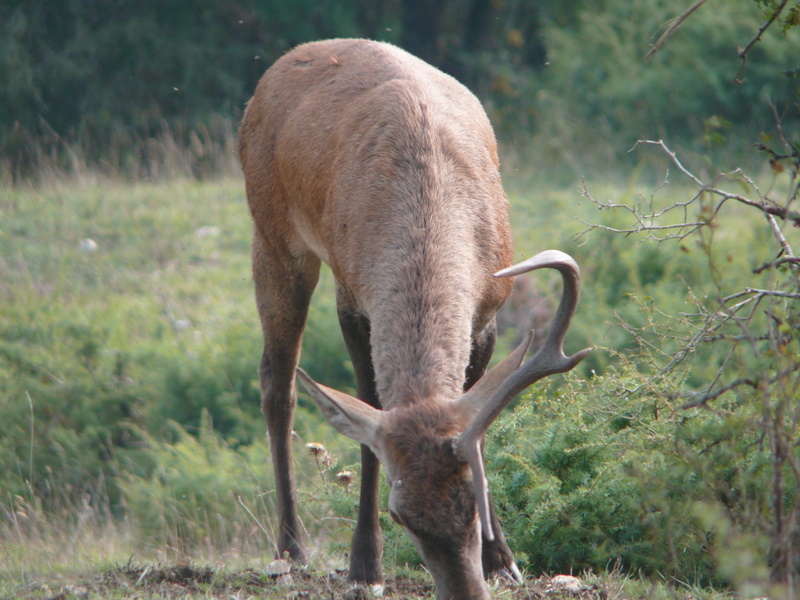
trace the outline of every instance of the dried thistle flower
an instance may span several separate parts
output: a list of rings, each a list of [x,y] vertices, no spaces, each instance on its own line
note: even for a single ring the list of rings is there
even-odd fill
[[[327,451],[323,444],[315,442],[310,442],[305,445],[310,454],[315,457],[318,457],[324,454],[327,454]]]
[[[338,484],[342,486],[346,489],[354,482],[355,478],[355,472],[348,470],[344,470],[336,473],[336,480]]]
[[[332,454],[327,451],[323,444],[314,442],[306,443],[306,447],[309,452],[314,458],[318,468],[322,472],[327,471],[333,467],[336,464],[337,460]]]
[[[337,464],[337,460],[334,455],[326,451],[320,458],[319,456],[320,468],[326,471],[330,469]]]

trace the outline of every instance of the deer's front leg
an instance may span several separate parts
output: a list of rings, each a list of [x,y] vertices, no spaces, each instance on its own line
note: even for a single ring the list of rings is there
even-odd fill
[[[277,556],[281,557],[286,553],[296,562],[305,563],[306,559],[301,539],[301,525],[298,517],[296,491],[291,456],[293,413],[296,402],[295,371],[299,360],[303,328],[306,320],[310,298],[318,278],[319,262],[314,256],[293,257],[273,243],[269,247],[257,233],[253,245],[253,267],[257,305],[264,335],[264,349],[260,365],[260,380],[262,392],[262,409],[266,418],[274,473],[279,517]]]
[[[381,562],[382,550],[382,535],[378,517],[378,495],[380,471],[380,462],[367,446],[361,445],[362,466],[359,513],[351,544],[349,579],[357,583],[374,584],[383,584],[383,578]],[[380,407],[375,386],[375,378],[371,355],[370,336],[370,324],[366,317],[358,313],[346,290],[339,288],[337,294],[338,316],[347,348],[353,364],[357,385],[358,398],[376,408]]]

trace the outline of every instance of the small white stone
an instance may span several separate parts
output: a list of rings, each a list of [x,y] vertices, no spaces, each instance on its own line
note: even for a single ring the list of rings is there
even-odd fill
[[[78,599],[81,600],[89,598],[90,593],[89,589],[83,586],[67,585],[63,588],[63,595],[69,596],[73,596]]]
[[[291,570],[291,564],[288,560],[282,559],[276,559],[267,565],[265,569],[265,574],[272,576],[277,576],[289,574]]]
[[[83,252],[89,253],[94,252],[98,250],[98,244],[93,240],[89,238],[85,238],[79,242],[79,249]]]
[[[188,329],[192,327],[192,322],[188,319],[178,319],[174,321],[174,326],[177,331],[183,331]]]
[[[359,584],[349,589],[344,596],[346,600],[370,600],[376,598],[382,598],[384,593],[384,586],[380,584]]]
[[[568,575],[556,575],[550,579],[550,584],[553,589],[561,590],[574,593],[579,593],[582,589],[582,585],[579,579],[576,577]]]
[[[207,226],[209,225],[200,227],[195,231],[195,235],[197,238],[214,237],[219,236],[220,232],[220,227],[216,226]]]

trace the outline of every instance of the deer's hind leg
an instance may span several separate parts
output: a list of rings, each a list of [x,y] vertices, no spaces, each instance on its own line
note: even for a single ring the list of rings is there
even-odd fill
[[[279,518],[279,527],[277,543],[277,556],[282,557],[286,552],[295,562],[306,563],[301,537],[301,527],[298,515],[296,491],[291,459],[291,448],[293,413],[296,402],[295,371],[299,360],[303,330],[306,321],[310,299],[318,279],[320,260],[310,253],[295,255],[273,240],[269,243],[256,231],[253,244],[253,270],[257,306],[263,330],[264,348],[259,370],[262,395],[262,409],[266,418],[274,472]]]

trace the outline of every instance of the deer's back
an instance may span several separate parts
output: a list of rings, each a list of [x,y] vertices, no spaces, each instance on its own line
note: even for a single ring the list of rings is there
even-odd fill
[[[387,265],[397,262],[399,254],[435,252],[427,257],[427,269],[457,269],[456,277],[486,282],[463,290],[474,304],[500,305],[508,291],[508,281],[488,280],[491,273],[511,263],[506,200],[500,182],[494,133],[479,102],[461,83],[392,45],[362,40],[330,40],[302,45],[283,56],[265,73],[249,103],[241,126],[240,151],[248,188],[248,197],[255,222],[265,240],[290,246],[300,252],[310,250],[331,265],[338,280],[360,297],[370,297],[370,290],[387,286]]]

